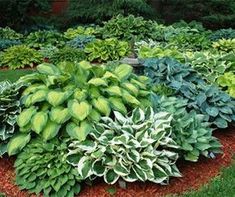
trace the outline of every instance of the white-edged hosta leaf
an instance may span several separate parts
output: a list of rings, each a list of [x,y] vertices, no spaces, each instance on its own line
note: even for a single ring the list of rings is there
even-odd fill
[[[131,117],[132,121],[136,124],[145,120],[145,115],[144,111],[139,108],[138,108],[134,109],[134,110]]]
[[[139,180],[144,181],[148,180],[147,179],[147,175],[146,174],[141,168],[136,165],[135,165],[133,166],[132,167],[132,168]]]
[[[91,173],[92,162],[89,157],[83,156],[79,161],[77,165],[77,168],[78,172],[83,180],[89,177]]]
[[[113,171],[115,170],[110,169],[106,171],[104,175],[104,181],[109,184],[113,184],[116,183],[119,178],[119,176]]]
[[[89,140],[85,140],[81,142],[77,145],[78,148],[84,151],[86,151],[91,152],[95,150],[97,146],[97,143],[95,141]]]
[[[137,150],[133,149],[130,149],[130,150],[127,154],[128,159],[136,163],[138,163],[140,159],[140,154]]]
[[[130,173],[129,172],[128,168],[121,163],[121,161],[117,162],[118,163],[114,166],[113,170],[114,168],[114,172],[120,176],[126,176]]]
[[[136,174],[132,168],[131,167],[130,173],[126,176],[122,177],[125,181],[130,182],[134,182],[138,180],[138,176],[137,178]]]
[[[45,127],[47,123],[48,119],[48,117],[47,112],[41,111],[42,112],[37,112],[32,118],[31,122],[32,128],[32,130],[39,134]]]
[[[101,160],[97,160],[99,161],[95,161],[92,165],[92,168],[93,172],[96,176],[100,176],[98,177],[104,176],[105,170],[105,166],[103,165]]]
[[[58,133],[60,129],[61,125],[48,119],[47,123],[45,127],[42,132],[42,136],[45,141],[46,139],[46,141],[51,139],[55,137]]]
[[[31,138],[30,134],[18,134],[13,137],[12,137],[7,146],[7,151],[9,155],[9,156],[17,154],[20,150],[21,151],[30,140]]]
[[[78,101],[74,100],[70,100],[68,103],[68,108],[71,115],[76,119],[80,121],[83,121],[89,114],[91,110],[91,105],[87,104],[89,103],[85,101],[83,101],[79,103]]]
[[[120,124],[124,124],[129,121],[128,120],[124,115],[123,115],[119,112],[118,111],[114,111],[115,118]]]
[[[50,119],[54,122],[56,122],[58,124],[62,124],[69,120],[71,117],[70,113],[69,112],[68,108],[66,108],[58,106],[58,107],[53,108],[53,106],[50,112]]]
[[[32,116],[37,112],[36,107],[32,106],[32,107],[26,109],[21,112],[17,119],[17,124],[18,122],[19,127],[23,127],[27,125],[31,120]]]

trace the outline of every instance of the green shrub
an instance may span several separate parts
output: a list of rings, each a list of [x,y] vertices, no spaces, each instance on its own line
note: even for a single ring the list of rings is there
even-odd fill
[[[50,58],[49,61],[55,64],[59,63],[60,62],[66,61],[73,62],[79,62],[87,59],[86,54],[80,49],[78,49],[66,46],[66,47],[60,49],[55,51],[51,54],[49,58]]]
[[[22,85],[18,84],[13,84],[7,81],[4,81],[0,82],[0,134],[0,156],[1,156],[6,153],[7,149],[7,144],[10,138],[18,131],[17,126],[16,120],[21,111],[20,96]]]
[[[151,181],[155,183],[167,184],[170,176],[180,177],[181,176],[175,164],[178,156],[173,150],[179,148],[171,138],[171,128],[170,124],[172,118],[170,114],[163,112],[154,114],[152,108],[148,108],[145,112],[140,109],[136,109],[128,116],[124,116],[118,112],[114,112],[115,117],[115,121],[110,118],[105,117],[101,119],[101,122],[95,125],[94,130],[89,134],[89,138],[83,142],[79,142],[75,141],[69,145],[71,148],[68,159],[77,169],[79,174],[83,179],[97,177],[103,177],[105,182],[109,184],[113,184],[121,178],[128,182],[139,181]]]
[[[217,82],[221,87],[225,88],[225,89],[229,95],[235,98],[235,74],[232,72],[226,72],[226,73],[218,78]]]
[[[18,155],[14,166],[16,169],[16,184],[22,189],[27,189],[30,193],[34,193],[39,194],[41,191],[45,197],[54,197],[58,196],[63,197],[74,196],[80,192],[79,177],[77,172],[71,165],[66,162],[66,156],[68,149],[66,142],[56,139],[49,142],[45,142],[40,139],[36,139],[26,146],[22,152]]]
[[[146,38],[150,38],[154,39],[156,30],[155,28],[156,24],[152,21],[148,20],[144,20],[144,18],[140,17],[135,17],[132,15],[127,16],[129,17],[125,17],[121,15],[117,15],[119,16],[115,17],[110,20],[106,22],[104,22],[104,26],[100,30],[103,37],[104,38],[112,38],[114,37],[118,39],[130,41],[135,40],[142,40]]]
[[[222,91],[216,86],[206,84],[199,74],[188,65],[181,64],[174,59],[167,58],[157,59],[152,58],[144,60],[145,71],[146,75],[152,79],[152,83],[157,85],[162,84],[167,86],[175,90],[175,94],[176,96],[188,99],[187,109],[195,109],[199,113],[205,115],[205,120],[211,123],[215,126],[219,128],[224,128],[228,127],[228,123],[234,122],[235,118],[235,100],[233,99],[227,94]]]
[[[63,46],[65,43],[65,39],[62,34],[56,31],[47,31],[45,30],[41,31],[42,30],[34,32],[33,32],[28,35],[25,39],[25,44],[27,44],[27,46],[32,47],[37,49],[44,46],[51,45],[59,47]]]
[[[16,45],[18,46],[13,46],[7,49],[3,52],[0,55],[0,65],[3,66],[7,66],[11,69],[23,68],[27,66],[33,67],[33,66],[42,62],[42,57],[39,52],[24,45]]]
[[[65,38],[70,39],[70,40],[82,35],[90,36],[95,34],[96,33],[96,29],[92,27],[87,27],[87,28],[85,27],[79,26],[76,28],[70,28],[66,30],[68,31],[64,32],[64,34]]]
[[[2,28],[1,26],[0,29],[0,37],[1,39],[16,40],[23,38],[23,35],[16,32],[12,29],[8,27]]]
[[[132,67],[123,63],[110,71],[108,67],[91,65],[87,62],[75,63],[68,63],[64,62],[56,66],[46,63],[42,64],[37,67],[38,72],[23,77],[20,81],[31,84],[22,94],[22,98],[23,110],[18,117],[17,122],[20,128],[20,133],[13,138],[8,145],[8,154],[11,155],[18,153],[28,142],[33,135],[40,135],[45,140],[49,140],[66,132],[73,138],[83,141],[91,130],[92,124],[100,119],[101,115],[107,116],[112,115],[112,111],[119,111],[124,114],[136,107],[145,107],[150,105],[149,97],[150,93],[147,89],[147,78],[143,76],[137,76],[132,73]]]
[[[129,45],[128,43],[124,41],[120,41],[114,38],[108,38],[110,39],[100,40],[98,39],[91,43],[87,44],[84,51],[88,54],[88,60],[91,61],[103,61],[118,60],[123,57],[128,55],[130,51]]]
[[[212,130],[209,123],[204,120],[205,119],[204,115],[198,114],[193,110],[188,113],[186,109],[187,105],[187,100],[181,99],[174,97],[157,97],[154,101],[155,107],[157,111],[165,111],[171,113],[173,117],[172,122],[172,133],[171,137],[177,144],[180,147],[179,152],[186,159],[184,160],[194,161],[194,162],[198,161],[200,155],[203,155],[207,157],[214,157],[214,153],[221,153],[220,148],[221,146],[219,142],[216,138],[212,136]]]

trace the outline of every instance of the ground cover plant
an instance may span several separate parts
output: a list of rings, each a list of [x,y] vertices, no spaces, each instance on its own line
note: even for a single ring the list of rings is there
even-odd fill
[[[201,158],[213,159],[222,152],[219,138],[214,137],[214,130],[219,128],[221,133],[226,133],[228,127],[233,127],[235,118],[234,80],[235,60],[233,29],[213,31],[204,29],[200,24],[182,22],[167,26],[141,17],[117,15],[110,20],[96,25],[75,26],[61,32],[54,30],[42,30],[25,34],[20,34],[8,28],[0,28],[1,65],[4,70],[0,70],[0,80],[8,79],[17,82],[0,82],[0,155],[15,156],[16,184],[31,193],[41,193],[45,196],[76,196],[86,183],[94,184],[103,179],[105,183],[125,185],[125,182],[148,181],[162,185],[170,183],[170,177],[182,177],[180,162],[200,162]],[[7,66],[12,69],[34,67],[32,70],[7,71]]]

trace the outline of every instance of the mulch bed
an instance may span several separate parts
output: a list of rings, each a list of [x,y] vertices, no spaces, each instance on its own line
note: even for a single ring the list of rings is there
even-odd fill
[[[215,136],[219,138],[223,146],[223,154],[218,155],[215,159],[202,158],[196,163],[181,161],[183,162],[178,162],[178,166],[183,176],[182,178],[172,178],[169,185],[163,186],[151,183],[144,183],[140,182],[127,184],[127,189],[120,188],[118,185],[112,186],[105,184],[103,181],[97,180],[93,186],[84,185],[80,194],[79,197],[108,197],[112,195],[107,191],[111,188],[114,188],[115,192],[112,196],[123,197],[158,197],[163,196],[169,194],[179,194],[188,190],[196,189],[205,184],[209,182],[215,176],[219,175],[221,168],[228,166],[232,162],[233,156],[235,152],[235,131],[234,127],[229,129],[220,131],[214,131]],[[0,161],[0,192],[5,193],[7,197],[26,197],[33,196],[24,191],[20,191],[18,187],[14,185],[14,170],[13,166],[14,160],[13,158],[2,158]]]

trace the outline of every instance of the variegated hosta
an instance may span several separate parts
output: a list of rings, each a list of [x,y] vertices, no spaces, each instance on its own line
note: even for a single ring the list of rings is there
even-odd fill
[[[11,137],[12,137],[15,132],[17,126],[16,122],[17,116],[20,113],[21,109],[19,98],[20,98],[20,88],[23,86],[19,84],[13,84],[7,81],[2,81],[4,82],[0,82],[0,155],[3,155],[6,151],[7,147],[7,143]]]
[[[21,133],[10,142],[8,152],[10,155],[15,154],[29,141],[32,133],[42,136],[44,140],[49,140],[60,134],[68,133],[71,137],[81,141],[85,140],[87,135],[92,130],[92,124],[100,119],[101,116],[107,116],[111,115],[113,110],[126,114],[128,111],[137,107],[143,107],[151,105],[148,99],[150,93],[147,89],[146,81],[148,78],[144,76],[138,76],[132,73],[132,67],[126,64],[122,64],[112,69],[103,65],[94,66],[87,62],[73,63],[68,63],[64,62],[56,66],[45,63],[38,66],[37,69],[38,71],[33,74],[24,77],[19,81],[30,83],[29,87],[23,92],[22,101],[24,108],[17,121],[20,128]]]
[[[84,179],[88,178],[92,179],[96,177],[104,177],[105,183],[113,184],[120,178],[121,178],[128,182],[139,181],[151,181],[157,183],[164,184],[168,183],[169,177],[173,176],[177,177],[181,176],[175,164],[175,163],[178,158],[178,154],[173,151],[179,147],[171,137],[171,123],[172,117],[169,113],[163,112],[154,114],[152,108],[148,108],[145,112],[140,109],[135,109],[130,116],[124,116],[118,112],[114,112],[115,116],[115,121],[108,117],[103,117],[100,123],[96,124],[93,131],[89,134],[89,138],[82,142],[76,141],[70,144],[70,148],[68,161],[76,167],[80,175]]]
[[[197,161],[200,155],[203,155],[207,157],[214,157],[214,153],[220,153],[221,151],[220,149],[221,145],[218,140],[218,139],[212,136],[212,130],[209,123],[205,121],[205,116],[201,114],[198,114],[193,110],[189,112],[186,112],[187,100],[174,97],[160,97],[162,98],[157,97],[154,101],[156,105],[156,111],[167,111],[173,115],[172,126],[172,137],[180,147],[180,151],[186,160],[193,161]]]

